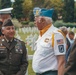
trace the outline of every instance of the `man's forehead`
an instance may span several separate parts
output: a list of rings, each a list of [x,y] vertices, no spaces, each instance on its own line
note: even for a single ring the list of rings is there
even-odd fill
[[[5,28],[11,28],[15,26],[13,26],[5,26]]]
[[[43,17],[42,16],[39,16],[35,17],[35,19],[39,19]]]

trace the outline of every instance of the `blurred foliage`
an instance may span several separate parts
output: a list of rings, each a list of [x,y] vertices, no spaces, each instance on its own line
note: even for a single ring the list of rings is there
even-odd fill
[[[32,0],[24,0],[23,5],[23,10],[25,17],[29,17],[30,10],[32,9],[33,3],[32,5]],[[26,14],[27,14],[27,15],[26,16]]]
[[[20,21],[21,18],[25,17],[23,13],[23,9],[22,4],[24,0],[15,0],[15,2],[13,4],[13,8],[14,8],[12,12],[14,17],[18,19]]]
[[[62,13],[62,10],[64,9],[62,9],[64,5],[64,2],[61,0],[46,0],[45,2],[46,8],[54,8],[57,12]],[[46,4],[47,4],[47,5],[46,6]]]
[[[74,6],[75,8],[74,4],[74,0],[64,0],[64,6],[63,10],[64,8],[63,15],[63,21],[66,22],[74,22]]]
[[[76,29],[76,23],[69,23],[71,22],[66,23],[62,21],[57,21],[53,23],[55,27],[59,27],[64,26],[73,28],[74,26]]]
[[[28,21],[22,21],[21,23],[23,27],[26,26],[34,27],[34,22]]]
[[[22,21],[21,24],[24,25],[28,25],[29,23],[29,21]]]
[[[22,24],[16,19],[12,19],[12,21],[16,29],[22,27]]]
[[[7,8],[11,7],[11,0],[0,0],[0,9]]]
[[[74,14],[74,22],[76,22],[76,1],[75,3]]]
[[[44,8],[44,5],[46,0],[32,0],[33,6],[33,8],[36,7]]]
[[[29,26],[32,27],[34,27],[34,22],[29,22]]]

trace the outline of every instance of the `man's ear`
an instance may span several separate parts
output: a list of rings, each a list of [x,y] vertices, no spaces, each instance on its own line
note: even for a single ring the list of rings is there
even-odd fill
[[[4,30],[2,28],[1,30],[2,34],[4,34]]]
[[[43,17],[42,16],[40,21],[43,23],[45,22],[45,18]]]

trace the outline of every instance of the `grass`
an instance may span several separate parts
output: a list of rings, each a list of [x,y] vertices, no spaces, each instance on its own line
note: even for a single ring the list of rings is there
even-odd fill
[[[32,68],[32,60],[29,60],[28,73],[28,75],[35,75],[35,74]],[[22,40],[26,43],[26,41],[25,41],[27,36],[31,34],[32,33],[28,33],[24,34],[23,32],[19,32],[19,36],[20,35]],[[33,55],[34,52],[31,48],[31,47],[26,44],[26,48],[28,48],[28,55]]]
[[[28,75],[35,75],[35,73],[33,72],[31,64],[32,64],[32,60],[29,60],[28,72]]]

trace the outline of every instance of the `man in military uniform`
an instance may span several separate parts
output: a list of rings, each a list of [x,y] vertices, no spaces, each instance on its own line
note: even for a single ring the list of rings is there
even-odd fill
[[[15,33],[15,29],[13,24],[11,20],[10,19],[6,19],[8,20],[5,20],[2,26],[2,32],[4,35],[4,37],[0,39],[0,75],[25,75],[27,68],[28,64],[27,57],[27,51],[25,45],[25,43],[24,42],[19,40],[15,38],[14,37]]]
[[[35,22],[35,24],[40,32],[39,37],[35,44],[36,45],[34,49],[35,49],[35,53],[34,53],[32,66],[34,71],[36,74],[37,75],[64,75],[64,70],[65,58],[66,46],[65,39],[61,32],[60,31],[60,30],[53,26],[52,22],[52,18],[53,10],[55,9],[46,9],[34,8]],[[35,13],[36,11],[36,15]],[[39,11],[41,12],[38,12]]]

